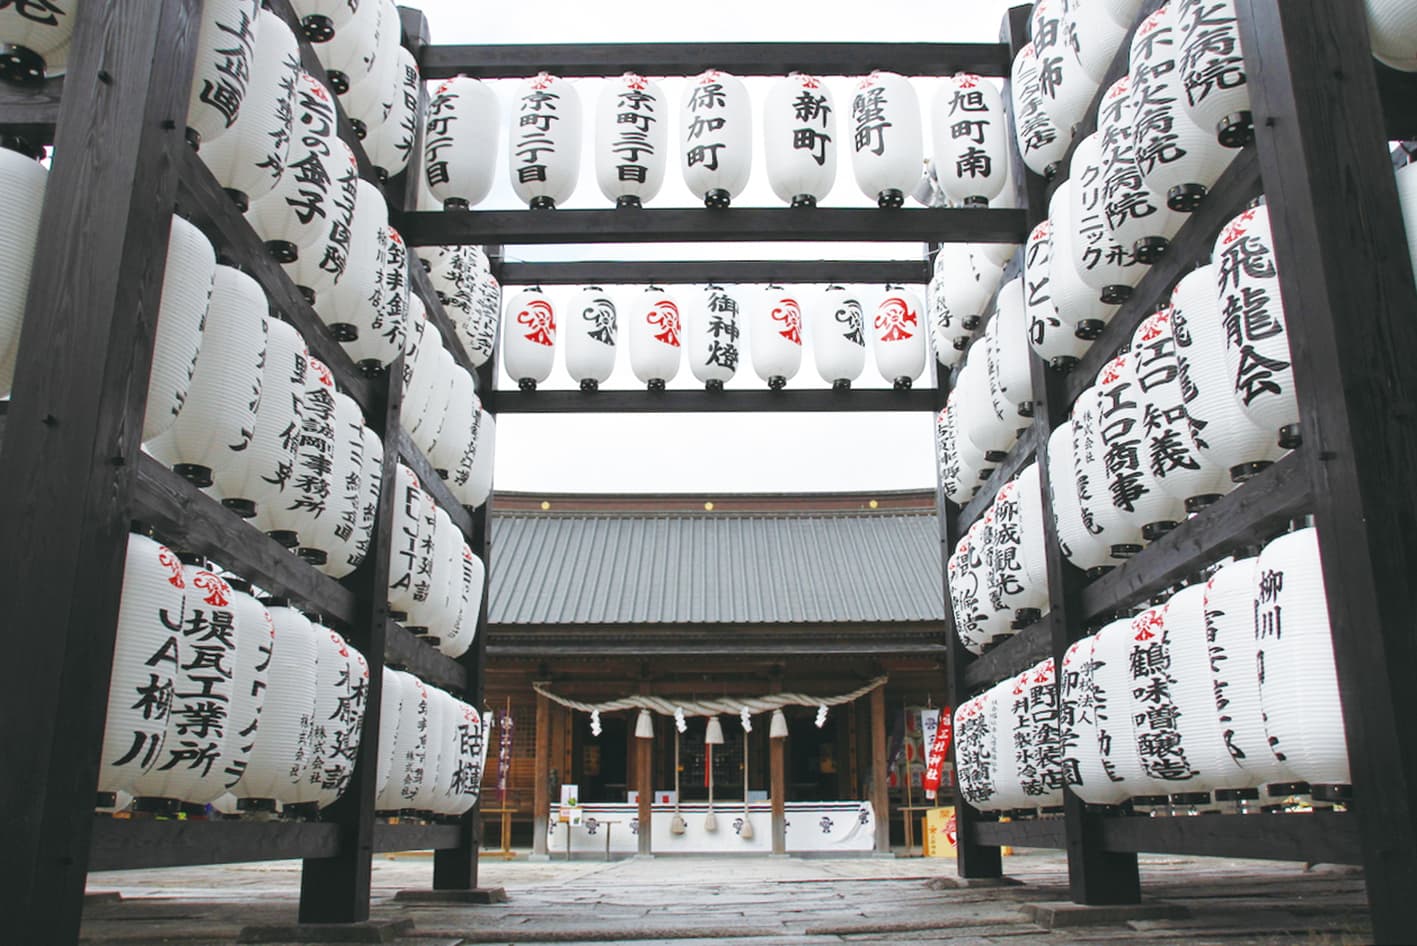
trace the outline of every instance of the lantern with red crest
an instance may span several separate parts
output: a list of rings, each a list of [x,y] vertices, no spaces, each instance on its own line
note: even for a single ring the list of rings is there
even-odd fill
[[[667,382],[673,379],[679,369],[681,361],[682,316],[677,301],[660,286],[647,286],[628,315],[628,329],[630,364],[637,378],[651,390],[663,390]]]
[[[710,284],[703,287],[699,304],[689,308],[685,322],[685,355],[694,377],[705,384],[707,390],[721,390],[725,381],[734,377],[741,355],[741,330],[738,300],[723,286]]]
[[[1095,637],[1093,653],[1094,697],[1099,702],[1096,716],[1100,759],[1110,778],[1116,779],[1137,806],[1169,803],[1170,785],[1153,775],[1138,749],[1138,728],[1148,725],[1145,712],[1139,722],[1135,718],[1134,704],[1144,693],[1140,688],[1148,679],[1149,665],[1143,660],[1135,662],[1132,654],[1154,642],[1155,633],[1149,628],[1157,609],[1149,609],[1135,618],[1120,618],[1103,627]]]
[[[563,326],[566,369],[571,377],[579,383],[582,390],[593,391],[609,378],[614,368],[616,351],[617,321],[617,310],[614,302],[605,290],[596,285],[579,290],[569,305]]]
[[[982,811],[995,810],[994,799],[996,795],[995,777],[997,762],[994,753],[994,704],[985,693],[966,701],[957,708],[953,722],[955,776],[961,798],[972,807]]]
[[[362,736],[364,711],[369,690],[368,664],[363,655],[335,631],[317,624],[315,628],[318,645],[316,719],[315,751],[308,761],[304,780],[298,790],[299,803],[325,808],[341,797],[351,781],[359,744]]]
[[[819,375],[837,390],[847,390],[863,369],[865,360],[864,312],[859,293],[848,287],[837,285],[828,285],[822,294],[820,304],[814,311],[811,332],[814,359]]]
[[[1181,44],[1179,70],[1184,93],[1183,106],[1194,123],[1205,132],[1215,135],[1220,144],[1228,148],[1240,148],[1254,141],[1253,122],[1245,62],[1237,21],[1234,0],[1174,0]],[[1403,3],[1392,3],[1409,10]]]
[[[474,454],[466,485],[459,490],[459,485],[454,483],[455,494],[466,507],[479,508],[487,499],[492,490],[496,440],[496,426],[494,417],[485,407],[479,410],[474,441]]]
[[[356,339],[342,342],[342,346],[360,369],[368,375],[377,375],[403,352],[410,300],[410,289],[408,281],[408,250],[399,232],[392,227],[385,227],[379,241],[383,251],[377,298],[372,295],[362,310],[356,310],[355,317],[359,319]]]
[[[1085,527],[1106,545],[1112,558],[1123,559],[1139,553],[1143,545],[1142,524],[1115,502],[1112,487],[1114,480],[1125,486],[1124,499],[1134,494],[1134,485],[1120,478],[1133,472],[1127,464],[1120,461],[1139,439],[1139,433],[1124,423],[1109,424],[1122,410],[1119,403],[1107,400],[1103,389],[1124,395],[1134,385],[1125,378],[1126,358],[1123,354],[1105,366],[1097,384],[1082,393],[1072,407],[1074,445],[1073,456],[1077,480],[1077,494]],[[1114,459],[1109,468],[1109,453]]]
[[[549,377],[554,361],[554,350],[556,339],[556,311],[550,299],[543,294],[538,286],[522,291],[510,299],[506,308],[507,329],[503,334],[503,368],[517,382],[520,388],[527,391],[535,390],[536,385]]]
[[[765,156],[769,182],[778,198],[794,206],[815,206],[833,187],[837,165],[835,108],[830,90],[818,77],[801,73],[793,73],[776,81],[765,99],[763,121]]]
[[[875,71],[858,81],[851,108],[852,147],[852,167],[858,185],[864,194],[883,208],[903,207],[905,196],[917,185],[924,153],[919,99],[909,79],[893,72]]]
[[[404,707],[404,682],[405,675],[385,664],[382,671],[382,684],[380,708],[375,786],[376,805],[377,798],[387,791],[400,760],[396,760],[396,739]]]
[[[1147,265],[1155,263],[1165,251],[1171,239],[1187,216],[1172,210],[1166,204],[1165,195],[1158,195],[1149,188],[1138,169],[1132,119],[1142,89],[1134,97],[1130,77],[1123,76],[1109,88],[1099,106],[1098,127],[1102,142],[1103,186],[1106,197],[1103,206],[1107,226],[1116,242],[1125,249],[1130,249],[1138,261]],[[1133,49],[1138,50],[1146,43],[1146,36],[1139,27],[1133,41]],[[1147,23],[1159,22],[1153,17]]]
[[[944,77],[933,99],[934,164],[942,190],[954,204],[967,207],[986,207],[1003,192],[1008,174],[1007,125],[1002,98],[996,86],[977,75],[965,73]]]
[[[1236,396],[1244,413],[1257,426],[1277,434],[1279,445],[1290,450],[1300,443],[1299,416],[1283,301],[1281,294],[1268,205],[1261,204],[1238,215],[1224,227],[1214,246],[1213,255],[1221,322],[1225,330],[1225,360]]]
[[[260,0],[211,0],[203,4],[186,122],[188,142],[195,147],[215,140],[229,130],[236,122],[250,83],[253,52]],[[0,77],[4,75],[11,61],[11,55],[0,55]],[[0,23],[19,14],[0,10]],[[0,26],[0,39],[15,45],[14,40],[4,36],[4,29]],[[72,16],[64,17],[72,29]]]
[[[774,390],[781,389],[799,370],[802,354],[802,311],[797,290],[776,285],[767,285],[750,312],[748,321],[750,340],[749,351],[755,372]]]
[[[918,295],[907,287],[888,285],[884,296],[878,305],[874,316],[872,337],[876,366],[882,377],[890,381],[897,390],[909,389],[914,381],[924,370],[927,352],[926,333],[921,316],[922,308]]]
[[[324,512],[318,519],[313,536],[302,536],[302,553],[312,560],[306,550],[318,549],[324,553],[324,559],[316,564],[321,571],[334,578],[343,578],[353,570],[359,559],[356,554],[357,526],[364,497],[362,483],[365,449],[363,414],[358,404],[342,392],[336,394],[336,437],[331,462],[331,488]]]
[[[467,209],[484,200],[492,187],[501,124],[497,96],[492,88],[477,78],[458,75],[441,83],[434,89],[428,105],[424,146],[424,174],[430,192],[447,210]]]
[[[392,746],[389,750],[393,760],[390,776],[376,797],[374,806],[377,812],[396,813],[410,808],[412,801],[417,795],[426,772],[425,768],[429,723],[430,698],[428,685],[416,676],[400,671],[395,671],[400,680],[401,700],[400,718],[392,733]],[[387,731],[381,727],[381,738]]]
[[[668,111],[666,101],[659,83],[628,71],[616,79],[605,80],[597,108],[595,135],[595,164],[598,184],[603,194],[620,206],[640,206],[657,195],[663,183],[667,162],[668,136]]]
[[[534,209],[552,209],[570,198],[577,184],[580,167],[581,133],[581,108],[578,93],[569,81],[543,72],[524,81],[512,97],[515,116],[509,136],[509,172],[513,189],[517,197]]]
[[[681,167],[686,185],[692,194],[702,198],[707,207],[726,208],[748,183],[752,159],[751,102],[746,88],[737,77],[716,69],[710,69],[686,82],[681,111],[682,136],[680,142]]]

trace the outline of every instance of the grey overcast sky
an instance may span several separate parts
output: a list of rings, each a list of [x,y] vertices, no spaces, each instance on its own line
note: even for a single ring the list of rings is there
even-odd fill
[[[931,488],[935,484],[932,418],[924,414],[697,415],[507,415],[499,420],[495,482],[498,489],[535,492],[797,492]],[[711,5],[560,0],[534,0],[496,5],[476,0],[412,0],[427,14],[433,43],[700,42],[762,41],[995,42],[1008,3],[1001,0],[939,0],[933,3],[874,0],[870,3],[719,0]],[[918,244],[860,245],[845,244],[701,245],[663,246],[506,247],[509,259],[921,258],[926,250]],[[588,153],[570,208],[609,206],[596,185],[587,145],[601,81],[577,78]],[[755,163],[748,188],[734,203],[741,206],[777,206],[761,160],[760,105],[772,79],[749,79],[754,108]],[[839,153],[837,182],[824,206],[869,206],[855,185],[847,153]],[[662,192],[649,206],[695,206],[672,155]],[[496,184],[483,209],[518,207],[507,178],[504,128]],[[640,387],[629,368],[623,330],[616,369],[605,388]],[[680,79],[661,81],[669,103],[671,143],[677,134]],[[807,350],[793,387],[822,387]],[[745,357],[731,388],[764,387]],[[928,113],[935,82],[916,79],[929,147]],[[544,388],[573,387],[559,351],[555,371]],[[840,113],[851,92],[846,80],[829,81]],[[885,386],[869,359],[857,386]],[[553,302],[568,301],[575,287],[547,287]],[[611,296],[627,302],[641,292],[638,287],[617,287]],[[697,387],[685,365],[671,387]],[[507,103],[514,82],[498,83],[500,96]],[[862,288],[871,307],[880,286]],[[697,287],[669,287],[687,298]],[[739,286],[740,303],[756,290]],[[515,387],[505,374],[499,385]]]

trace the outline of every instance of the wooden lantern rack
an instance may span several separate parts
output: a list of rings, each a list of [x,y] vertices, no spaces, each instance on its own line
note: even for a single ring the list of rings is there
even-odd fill
[[[478,809],[446,825],[375,823],[375,738],[363,739],[349,791],[315,823],[121,820],[92,813],[127,534],[133,520],[322,615],[368,657],[371,678],[365,732],[377,733],[383,665],[399,665],[475,704],[482,702],[488,615],[484,588],[475,647],[451,661],[389,619],[386,596],[393,507],[382,500],[366,563],[341,582],[325,577],[140,451],[139,436],[171,213],[185,215],[262,286],[274,310],[295,325],[384,441],[384,483],[406,462],[490,566],[490,503],[471,513],[459,505],[401,426],[401,359],[377,377],[361,375],[182,138],[201,0],[110,0],[79,12],[66,76],[35,87],[0,85],[0,131],[55,145],[12,400],[0,423],[0,596],[10,611],[5,633],[22,674],[1,691],[0,908],[21,942],[76,943],[87,871],[303,857],[300,921],[341,924],[368,919],[372,854],[378,851],[435,849],[434,887],[453,891],[477,886]],[[1375,938],[1395,942],[1408,933],[1406,897],[1417,887],[1417,728],[1417,645],[1413,634],[1417,475],[1417,301],[1385,141],[1417,135],[1417,78],[1373,65],[1360,0],[1238,0],[1258,139],[1243,151],[1074,371],[1060,375],[1033,358],[1034,422],[973,501],[960,508],[939,497],[943,557],[991,501],[998,487],[1032,459],[1046,466],[1047,436],[1110,356],[1208,249],[1220,225],[1263,191],[1269,198],[1303,418],[1303,447],[1091,584],[1060,555],[1044,489],[1051,612],[981,658],[963,651],[946,608],[953,703],[1064,649],[1090,626],[1198,573],[1226,553],[1276,535],[1297,515],[1312,514],[1324,539],[1322,553],[1356,794],[1352,812],[1163,818],[1101,817],[1068,792],[1062,818],[999,822],[960,806],[958,869],[967,878],[999,876],[1001,845],[1066,847],[1074,900],[1111,905],[1140,899],[1137,851],[1364,864]],[[407,245],[680,241],[1020,242],[1045,215],[1047,182],[1015,165],[1028,197],[1024,210],[770,208],[418,212],[409,174],[379,183],[343,113],[338,124],[366,179],[380,184]],[[997,44],[684,44],[537,46],[431,46],[421,12],[403,9],[404,40],[428,81],[461,73],[496,79],[543,69],[565,76],[690,75],[711,66],[742,75],[861,74],[879,67],[917,76],[965,71],[1007,77],[1013,54],[1027,41],[1028,7],[1013,8]],[[475,372],[484,407],[495,413],[939,410],[949,385],[903,391],[496,391],[496,358]],[[505,283],[928,281],[928,261],[510,263],[491,253],[495,273]],[[419,264],[409,279],[458,364],[474,369]],[[322,79],[321,65],[302,39],[302,65]],[[294,27],[288,0],[264,1]],[[1126,42],[1111,71],[1125,70]]]

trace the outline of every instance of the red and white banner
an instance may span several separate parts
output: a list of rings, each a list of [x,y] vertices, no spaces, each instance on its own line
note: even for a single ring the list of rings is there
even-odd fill
[[[948,759],[952,736],[952,708],[944,707],[939,711],[938,722],[928,753],[923,785],[927,799],[934,799],[941,783],[941,779],[944,765]]]

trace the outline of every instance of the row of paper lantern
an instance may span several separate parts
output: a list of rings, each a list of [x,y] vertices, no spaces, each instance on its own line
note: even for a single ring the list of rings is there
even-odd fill
[[[952,368],[959,363],[989,312],[1002,280],[1004,267],[1015,254],[1017,246],[1013,244],[971,244],[947,243],[940,246],[935,258],[932,277],[926,292],[934,353],[939,364]]]
[[[777,197],[794,206],[816,206],[834,186],[840,136],[851,142],[852,169],[860,191],[883,207],[899,207],[910,193],[936,188],[952,203],[963,206],[998,205],[1009,186],[1007,116],[995,83],[970,73],[945,77],[932,103],[933,153],[929,180],[921,182],[926,155],[919,99],[909,78],[879,70],[857,80],[847,124],[838,132],[834,96],[819,77],[797,73],[777,80],[763,103],[763,132],[768,178]],[[653,199],[662,185],[669,157],[668,103],[657,81],[632,73],[605,82],[595,113],[593,153],[598,186],[617,206],[639,206]],[[741,79],[712,68],[687,81],[681,105],[677,149],[686,186],[710,207],[727,207],[748,183],[752,160],[752,103]],[[524,81],[515,92],[508,147],[509,178],[517,197],[534,208],[563,205],[575,192],[581,163],[582,121],[580,98],[571,82],[544,72]],[[497,161],[495,145],[501,120],[496,92],[475,77],[459,76],[441,82],[432,93],[426,117],[425,176],[430,193],[445,209],[466,208],[483,201],[492,187]]]
[[[1064,553],[1079,567],[1090,571],[1107,567],[1128,556],[1297,445],[1298,408],[1266,206],[1262,205],[1242,213],[1225,228],[1216,244],[1215,263],[1195,270],[1176,286],[1170,304],[1140,324],[1127,351],[1104,366],[1096,384],[1078,396],[1069,418],[1050,438],[1049,473],[1059,537]]]
[[[956,714],[956,771],[962,797],[981,811],[1059,806],[1064,784],[1091,804],[1164,803],[1168,796],[1222,793],[1231,798],[1258,797],[1258,787],[1274,785],[1285,796],[1298,784],[1332,787],[1350,784],[1346,739],[1316,531],[1302,527],[1270,542],[1258,556],[1227,561],[1205,582],[1191,585],[1136,616],[1118,619],[1069,647],[1057,682],[1051,659],[961,705]]]
[[[1040,618],[1049,608],[1042,499],[1042,482],[1038,466],[1031,462],[999,490],[991,504],[957,543],[945,566],[956,633],[966,649],[977,655]]]
[[[1031,424],[1033,391],[1026,323],[1023,280],[1015,277],[998,290],[982,342],[969,347],[965,362],[936,420],[936,457],[943,490],[951,500],[962,505],[975,495],[983,481],[1014,446],[1021,432]]]
[[[673,379],[686,359],[695,378],[714,389],[734,376],[745,348],[757,375],[776,389],[795,377],[801,366],[805,341],[810,339],[815,365],[822,378],[839,388],[849,387],[864,369],[868,335],[878,371],[898,387],[908,387],[924,372],[927,360],[927,330],[918,293],[907,287],[888,285],[871,311],[858,287],[769,286],[741,291],[712,284],[677,295],[657,286],[644,287],[633,301],[617,303],[602,287],[583,287],[574,294],[558,324],[558,307],[539,287],[525,290],[508,299],[503,335],[503,368],[526,390],[550,377],[559,337],[569,374],[589,391],[608,379],[614,367],[623,311],[631,367],[639,380],[656,389]]]
[[[473,366],[480,367],[488,362],[494,351],[500,320],[502,296],[499,282],[491,272],[489,262],[482,248],[474,245],[424,246],[418,252],[441,305],[458,330],[460,339]]]
[[[460,817],[478,800],[487,752],[488,721],[474,707],[414,675],[385,667],[383,672],[375,812]]]

